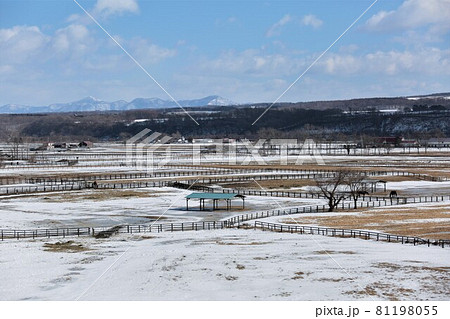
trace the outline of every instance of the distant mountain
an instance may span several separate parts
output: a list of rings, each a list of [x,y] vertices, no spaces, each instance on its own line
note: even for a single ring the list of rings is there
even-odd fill
[[[74,102],[64,103],[52,104],[48,106],[48,112],[61,112],[74,111],[78,112],[87,111],[102,111],[121,110],[124,106],[128,104],[128,102],[123,100],[112,102],[106,102],[95,98],[91,96],[82,99]]]
[[[164,100],[157,98],[137,98],[129,102],[122,100],[111,102],[103,101],[90,96],[77,101],[66,103],[51,104],[47,106],[31,106],[11,104],[0,106],[0,114],[12,114],[35,113],[79,112],[98,111],[117,111],[143,109],[149,109],[170,108],[179,106],[174,101],[168,100]],[[177,102],[183,107],[218,106],[237,105],[233,101],[214,95],[200,99],[188,100],[181,100]]]
[[[173,105],[170,105],[172,101],[167,101],[157,98],[137,98],[126,104],[125,109],[129,110],[140,109],[159,108],[170,107]]]
[[[13,104],[9,104],[0,106],[0,114],[48,113],[69,112],[112,111],[120,111],[146,109],[152,109],[175,108],[179,106],[174,101],[157,98],[137,98],[129,102],[122,100],[111,102],[103,101],[90,96],[74,102],[53,104],[46,106],[32,106]],[[319,110],[331,109],[350,110],[365,110],[369,109],[388,110],[401,110],[406,107],[411,108],[415,106],[425,105],[450,106],[450,93],[437,93],[433,94],[416,96],[360,98],[345,100],[318,101],[285,103],[277,103],[276,107],[287,108],[297,107],[299,108]],[[223,106],[238,105],[232,101],[216,95],[212,95],[200,99],[184,100],[179,100],[178,103],[183,107]],[[269,103],[241,104],[239,106],[243,108],[248,107],[268,107]]]
[[[220,106],[237,105],[233,101],[223,98],[219,96],[209,96],[202,99],[192,100],[183,100],[179,101],[180,105],[188,107],[201,106]]]
[[[39,113],[48,112],[48,107],[42,106],[30,106],[14,104],[8,104],[6,105],[0,106],[0,114],[13,114],[34,113]]]

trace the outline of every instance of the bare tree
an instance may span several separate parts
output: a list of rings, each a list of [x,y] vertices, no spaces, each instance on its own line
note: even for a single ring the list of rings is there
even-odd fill
[[[383,147],[385,151],[385,154],[389,155],[394,147],[394,145],[390,143],[386,143],[382,145],[384,146]]]
[[[346,179],[348,172],[339,169],[333,177],[327,178],[320,178],[315,180],[316,184],[320,191],[328,201],[328,205],[329,207],[328,211],[333,212],[337,207],[341,201],[345,198],[345,194],[341,188],[346,185]]]
[[[365,175],[361,172],[357,172],[347,171],[349,172],[345,172],[344,184],[346,185],[350,194],[350,197],[353,199],[354,203],[354,207],[356,210],[357,206],[357,202],[360,197],[365,195],[368,194],[366,190]]]
[[[12,136],[10,139],[11,148],[10,149],[11,154],[10,154],[13,160],[17,160],[21,158],[20,157],[21,146],[23,142],[23,139],[20,137],[16,136]]]
[[[28,157],[28,162],[33,164],[37,162],[36,157],[37,159],[37,153],[38,152],[34,153],[29,156]]]

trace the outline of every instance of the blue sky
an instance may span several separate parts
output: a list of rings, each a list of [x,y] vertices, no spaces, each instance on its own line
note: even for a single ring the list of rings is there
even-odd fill
[[[217,94],[237,102],[272,102],[365,10],[372,4],[375,0],[256,1],[169,1],[101,0],[95,1],[77,0],[176,99],[188,99]],[[108,101],[121,99],[130,100],[136,97],[157,97],[168,99],[167,95],[71,0],[0,1],[0,105],[9,103],[35,105],[72,101],[89,95]],[[411,95],[450,91],[450,0],[379,0],[281,99],[281,101],[305,101],[380,96]]]

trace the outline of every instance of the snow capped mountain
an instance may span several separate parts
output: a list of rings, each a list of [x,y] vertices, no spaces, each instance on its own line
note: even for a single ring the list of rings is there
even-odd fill
[[[181,100],[177,101],[180,106],[186,107],[209,106],[218,106],[237,105],[232,101],[216,95],[210,96],[200,99],[186,100]],[[132,101],[127,105],[127,109],[157,108],[174,107],[179,106],[174,101],[170,100],[164,100],[157,98],[137,98]]]
[[[237,104],[229,100],[216,95],[212,95],[214,96],[209,96],[201,99],[189,100],[182,100],[177,102],[179,102],[181,106],[189,107],[198,106],[220,106],[235,105]]]
[[[157,98],[136,98],[129,103],[127,104],[125,109],[129,110],[136,109],[157,108],[163,108],[167,106],[169,101],[167,101]]]
[[[232,101],[228,99],[220,97],[221,96],[215,96],[208,104],[208,105],[221,106],[233,105],[236,104]]]
[[[50,112],[54,112],[77,111],[107,111],[112,110],[112,104],[117,107],[118,105],[120,106],[119,101],[113,102],[112,103],[103,101],[91,96],[89,96],[80,100],[68,103],[64,103],[52,104],[48,106]]]
[[[163,100],[159,98],[137,98],[129,102],[121,100],[110,102],[103,101],[91,96],[72,102],[51,104],[47,106],[31,106],[11,104],[0,106],[0,114],[7,114],[40,113],[73,112],[96,111],[119,111],[124,110],[147,109],[170,108],[179,106],[174,101],[168,100]],[[184,107],[209,106],[216,106],[237,105],[230,100],[215,95],[200,99],[188,100],[181,100],[177,102]]]

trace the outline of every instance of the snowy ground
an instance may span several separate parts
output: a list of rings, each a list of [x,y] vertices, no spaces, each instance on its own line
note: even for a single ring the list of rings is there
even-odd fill
[[[0,243],[0,300],[278,300],[446,300],[450,295],[450,249],[406,245],[357,239],[265,232],[259,230],[227,229],[225,230],[131,235],[121,234],[108,239],[74,238],[43,240],[8,240]],[[241,200],[234,201],[235,208],[231,211],[186,211],[184,197],[192,191],[169,188],[150,188],[127,190],[90,190],[2,197],[0,209],[0,228],[24,229],[87,226],[110,226],[120,224],[149,224],[164,215],[158,222],[171,222],[217,220],[239,214],[306,205],[323,205],[323,200],[278,198],[247,196],[245,210],[240,210]],[[434,166],[447,173],[448,156],[402,156],[393,154],[389,156],[323,156],[327,165],[333,165],[358,163],[362,165],[420,164]],[[19,169],[0,169],[0,175],[9,176],[16,174],[34,175],[60,173],[79,173],[133,171],[132,167],[114,167],[105,162],[93,159],[84,163],[103,167],[66,167]],[[404,181],[387,183],[387,190],[397,190],[400,196],[423,195],[449,195],[450,182]],[[426,207],[430,212],[434,209],[447,209],[449,202],[402,205],[406,209],[413,207]],[[203,158],[205,163],[224,163],[224,157],[211,156]],[[169,164],[192,163],[192,159],[180,157]],[[277,156],[263,158],[275,164],[280,161]],[[361,211],[346,213],[349,218],[362,215]],[[440,224],[448,223],[448,219],[441,216],[437,219]],[[408,223],[422,223],[423,219],[414,218]],[[274,217],[267,220],[279,222],[286,218]],[[198,203],[191,201],[190,207],[197,209]],[[123,152],[123,146],[117,145],[114,150]],[[381,213],[390,208],[372,209]],[[289,156],[290,163],[298,158]],[[240,161],[247,157],[238,156]]]
[[[421,181],[402,181],[400,182],[387,182],[385,187],[389,190],[396,190],[399,196],[446,196],[450,195],[450,182],[443,182]]]
[[[1,243],[0,261],[2,284],[0,288],[0,300],[238,300],[447,300],[450,293],[449,277],[450,265],[450,250],[436,247],[419,247],[353,239],[244,230],[230,229],[226,230],[173,233],[146,234],[142,236],[122,235],[108,239],[75,238],[73,243],[58,251],[57,240],[47,241],[6,241]]]
[[[378,185],[378,191],[374,196],[378,195],[377,194],[388,195],[391,190],[396,190],[399,196],[411,197],[424,196],[446,196],[450,195],[450,181],[439,182],[427,181],[411,181],[389,182],[386,183],[386,192],[384,192],[383,186]],[[309,185],[305,186],[288,189],[294,191],[309,192],[318,192],[318,187]],[[348,189],[344,187],[340,187],[344,192]],[[279,189],[281,190],[288,191],[285,189]],[[273,191],[275,189],[269,189]]]
[[[296,207],[304,205],[321,205],[325,203],[321,200],[313,199],[276,198],[255,196],[247,196],[245,202],[245,209],[241,208],[242,203],[240,199],[233,200],[233,210],[198,211],[198,202],[191,200],[189,205],[191,210],[186,212],[184,197],[193,191],[170,188],[144,188],[129,190],[87,190],[58,193],[36,194],[32,196],[13,196],[3,199],[0,208],[0,228],[22,229],[37,228],[112,226],[120,224],[143,224],[153,222],[162,215],[158,222],[206,221],[223,219],[234,215],[253,212],[258,212],[273,209]],[[206,209],[211,208],[211,204],[206,202]],[[226,205],[222,201],[221,208]]]

